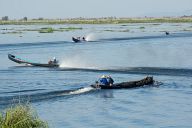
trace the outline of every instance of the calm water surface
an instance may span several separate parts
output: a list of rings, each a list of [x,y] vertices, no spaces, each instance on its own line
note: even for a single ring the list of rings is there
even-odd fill
[[[103,128],[114,127],[128,128],[129,127],[139,128],[143,127],[152,128],[156,127],[165,128],[192,128],[192,99],[191,101],[192,92],[192,24],[124,24],[122,25],[52,25],[53,28],[58,28],[74,26],[84,28],[80,30],[42,34],[35,31],[22,31],[25,29],[51,27],[47,25],[37,25],[17,26],[13,25],[5,26],[0,26],[0,56],[1,60],[0,67],[0,110],[2,110],[11,104],[18,102],[18,98],[22,101],[30,101],[32,105],[37,111],[40,117],[48,122],[51,128],[61,128],[65,127],[70,128],[82,127],[86,128],[95,127]],[[155,80],[164,83],[158,87],[147,87],[132,89],[108,90],[95,90],[89,86],[103,74],[110,75],[114,78],[115,82],[120,82],[141,79],[148,75],[153,76]],[[31,61],[45,63],[51,58],[55,56],[60,62],[60,68],[45,68],[20,65],[10,61],[7,57],[8,52]],[[86,35],[90,42],[80,43],[72,43],[71,36],[83,36]],[[2,34],[4,33],[21,30],[21,34]],[[169,31],[170,35],[166,36],[164,31]]]

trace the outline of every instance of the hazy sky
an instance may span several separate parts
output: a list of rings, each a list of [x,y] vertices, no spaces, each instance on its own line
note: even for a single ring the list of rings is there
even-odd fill
[[[10,19],[17,18],[23,18],[25,15],[29,18],[36,18],[40,17],[47,18],[64,18],[85,17],[105,17],[110,16],[123,17],[127,17],[150,16],[167,16],[171,15],[173,16],[187,14],[192,14],[192,0],[0,0],[0,17],[5,16],[9,16]]]

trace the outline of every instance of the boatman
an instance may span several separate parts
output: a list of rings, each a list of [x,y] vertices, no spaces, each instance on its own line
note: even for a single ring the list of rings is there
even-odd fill
[[[58,62],[58,60],[56,60],[56,56],[55,58],[54,56],[52,60],[49,60],[48,64],[57,64]]]
[[[107,76],[103,75],[102,75],[99,80],[99,82],[101,85],[112,86],[114,82],[114,81],[110,75]]]
[[[82,37],[82,40],[85,41],[86,41],[85,37]]]
[[[57,62],[56,57],[53,57],[53,63],[56,64]]]
[[[107,76],[103,75],[99,78],[99,83],[102,85],[109,85],[108,81],[107,80]]]
[[[112,86],[114,82],[114,81],[110,75],[106,77],[108,78],[107,79],[109,86]]]

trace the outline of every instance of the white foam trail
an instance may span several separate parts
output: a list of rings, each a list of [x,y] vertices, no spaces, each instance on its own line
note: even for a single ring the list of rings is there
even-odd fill
[[[62,61],[61,62],[59,66],[62,68],[83,68],[90,69],[94,69],[95,67],[91,62],[84,59],[83,58],[83,57],[76,55],[71,57],[69,57],[71,58],[67,57]]]
[[[77,68],[90,69],[97,69],[97,68],[93,66],[89,66],[85,64],[81,64],[73,62],[68,62],[64,61],[58,66],[61,68],[75,68],[79,69]]]
[[[67,59],[63,61],[62,61],[59,66],[59,67],[64,68],[80,68],[82,65],[78,63],[76,63],[76,61],[67,60]]]
[[[91,33],[87,35],[85,36],[87,37],[85,37],[87,41],[96,41],[97,39],[95,34]]]
[[[86,88],[82,88],[75,91],[70,92],[69,94],[79,94],[83,93],[88,92],[94,89],[95,88],[89,87],[84,87]]]

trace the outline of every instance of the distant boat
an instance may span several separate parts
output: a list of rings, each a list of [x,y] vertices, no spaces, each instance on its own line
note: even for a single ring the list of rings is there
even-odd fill
[[[72,37],[72,40],[77,43],[80,42],[85,42],[86,41],[85,37],[82,37],[82,39],[79,37],[74,38],[76,37]]]
[[[167,35],[171,34],[167,31],[164,33]]]
[[[23,64],[35,66],[44,67],[59,67],[58,61],[57,63],[52,62],[46,63],[42,64],[44,63],[36,63],[30,62],[15,56],[16,55],[8,54],[8,57],[10,60],[19,64]]]
[[[95,84],[90,86],[94,88],[109,89],[120,89],[133,88],[142,87],[146,85],[148,86],[152,86],[154,82],[153,77],[147,77],[140,80],[136,81],[131,81],[119,83],[114,84],[110,86],[111,85],[97,85]]]

